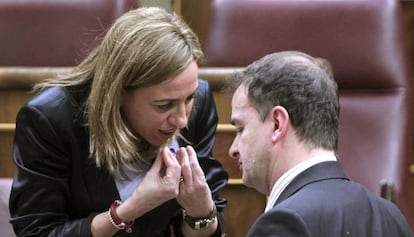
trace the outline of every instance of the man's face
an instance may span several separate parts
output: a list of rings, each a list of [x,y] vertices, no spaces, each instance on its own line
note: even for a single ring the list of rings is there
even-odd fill
[[[269,152],[269,147],[271,143],[271,132],[270,123],[262,121],[256,109],[249,103],[246,89],[244,85],[241,85],[234,93],[232,101],[232,107],[231,120],[236,129],[237,133],[229,150],[230,157],[238,160],[239,167],[242,172],[243,181],[245,185],[256,189],[260,192],[264,192],[268,190],[263,186],[267,185],[268,165],[270,157]]]

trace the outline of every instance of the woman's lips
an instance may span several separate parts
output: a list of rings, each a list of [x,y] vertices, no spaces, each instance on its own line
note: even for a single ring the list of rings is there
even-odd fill
[[[170,130],[167,131],[163,130],[159,130],[159,133],[163,136],[167,138],[171,138],[175,133],[175,129],[174,131]]]

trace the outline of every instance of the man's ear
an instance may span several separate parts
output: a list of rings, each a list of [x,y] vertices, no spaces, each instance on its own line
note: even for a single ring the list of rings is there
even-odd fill
[[[274,106],[271,111],[271,120],[273,124],[272,141],[275,142],[279,140],[286,134],[287,128],[289,121],[289,115],[285,108],[282,106]]]

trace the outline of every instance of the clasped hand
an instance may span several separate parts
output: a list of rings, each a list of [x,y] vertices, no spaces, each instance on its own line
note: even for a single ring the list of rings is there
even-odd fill
[[[181,147],[177,153],[175,158],[166,146],[160,149],[154,163],[134,192],[133,196],[138,197],[145,206],[147,211],[152,210],[168,200],[175,198],[178,202],[187,212],[190,216],[204,216],[210,212],[213,208],[214,203],[212,199],[211,192],[205,178],[204,173],[199,164],[196,153],[191,146]]]

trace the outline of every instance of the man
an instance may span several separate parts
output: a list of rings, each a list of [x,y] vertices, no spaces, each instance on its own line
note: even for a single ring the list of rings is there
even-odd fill
[[[326,237],[341,236],[390,237],[412,236],[410,228],[400,210],[392,203],[373,194],[361,185],[349,179],[336,158],[338,134],[339,103],[336,84],[325,60],[320,60],[303,53],[294,51],[287,51],[268,55],[250,65],[244,70],[233,75],[228,82],[228,89],[233,95],[231,120],[237,130],[237,134],[229,151],[231,157],[238,160],[244,184],[269,196],[265,212],[256,222],[248,232],[248,236],[301,236]]]

